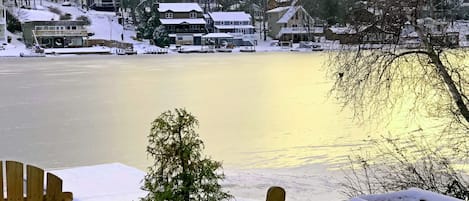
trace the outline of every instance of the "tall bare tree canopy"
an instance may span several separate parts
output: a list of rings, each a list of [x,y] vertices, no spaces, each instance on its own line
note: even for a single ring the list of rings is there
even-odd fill
[[[403,98],[412,98],[410,110],[418,110],[424,112],[432,117],[448,119],[445,125],[458,127],[457,132],[467,134],[469,129],[469,100],[466,93],[469,88],[469,74],[467,65],[467,50],[458,49],[458,35],[453,30],[454,25],[451,15],[452,9],[456,9],[459,1],[419,0],[373,0],[356,2],[353,9],[357,10],[356,16],[348,16],[351,32],[355,33],[350,38],[351,44],[343,46],[343,50],[334,55],[330,62],[331,72],[335,79],[333,93],[344,106],[350,106],[358,116],[373,113],[382,115],[397,107]],[[363,12],[369,13],[367,18],[363,20]]]

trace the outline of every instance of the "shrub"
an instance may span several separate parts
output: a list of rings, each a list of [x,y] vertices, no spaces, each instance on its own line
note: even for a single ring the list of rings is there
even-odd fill
[[[49,11],[58,15],[62,15],[62,14],[61,10],[55,7],[48,7]]]
[[[7,10],[6,14],[7,16],[7,29],[8,31],[13,33],[17,32],[21,32],[22,31],[21,24],[18,19],[14,16]]]
[[[70,13],[65,13],[64,15],[60,15],[60,20],[68,20],[72,19],[72,17]]]
[[[345,179],[341,184],[343,188],[343,194],[350,197],[355,197],[360,195],[369,194],[383,193],[404,190],[414,187],[462,199],[465,199],[469,194],[468,188],[469,184],[462,175],[462,171],[455,168],[454,161],[458,155],[457,150],[446,150],[440,146],[435,145],[430,143],[423,137],[410,136],[403,139],[399,138],[384,137],[380,140],[371,140],[371,152],[359,153],[349,158],[351,166],[350,170],[346,171]]]
[[[86,16],[83,15],[79,16],[75,19],[79,21],[84,21],[85,23],[85,25],[91,25],[91,20]]]

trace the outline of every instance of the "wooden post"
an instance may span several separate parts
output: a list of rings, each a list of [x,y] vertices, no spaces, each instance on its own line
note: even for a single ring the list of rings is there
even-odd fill
[[[266,201],[285,201],[286,194],[284,189],[281,187],[275,186],[273,186],[269,188],[267,192]]]

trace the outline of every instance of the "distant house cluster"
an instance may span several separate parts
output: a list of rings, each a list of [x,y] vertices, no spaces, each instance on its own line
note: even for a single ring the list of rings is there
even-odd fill
[[[250,41],[254,40],[253,35],[255,31],[254,27],[252,23],[251,15],[244,12],[209,12],[208,14],[204,14],[203,9],[196,3],[158,3],[158,10],[161,24],[164,26],[169,35],[171,44],[186,45],[202,45],[202,36],[208,33],[225,33],[231,35],[234,40],[240,44],[244,41]]]
[[[5,8],[3,4],[3,1],[0,0],[0,46],[5,43],[7,42],[6,27],[7,29],[6,16],[6,12]]]

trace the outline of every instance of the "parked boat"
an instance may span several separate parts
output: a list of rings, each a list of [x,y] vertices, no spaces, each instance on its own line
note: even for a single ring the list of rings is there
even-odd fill
[[[324,50],[321,45],[315,44],[316,45],[312,45],[312,51],[323,51]]]
[[[29,53],[20,52],[22,53],[20,53],[20,57],[45,57],[45,54],[44,49],[37,45],[35,46],[33,46],[33,47]]]
[[[217,52],[226,53],[230,53],[234,50],[231,48],[219,48],[215,49],[216,51]]]
[[[240,52],[256,52],[255,47],[256,46],[245,46],[244,48],[240,49]]]

